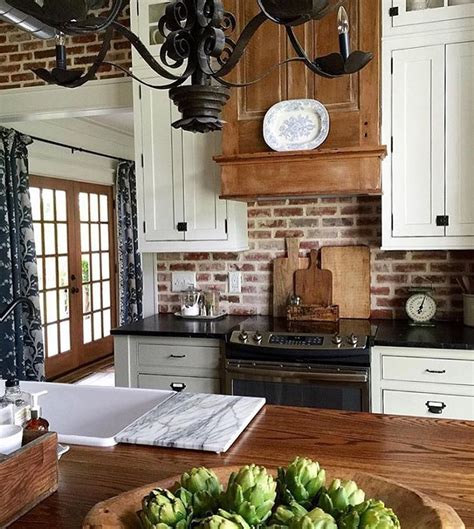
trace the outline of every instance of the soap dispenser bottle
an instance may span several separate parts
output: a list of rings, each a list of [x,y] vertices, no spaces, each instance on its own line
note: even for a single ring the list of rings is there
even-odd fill
[[[13,407],[13,422],[15,425],[24,426],[27,421],[31,418],[31,394],[20,389],[20,385],[18,379],[8,379],[5,384],[5,395],[0,398],[0,406],[10,403]]]
[[[48,393],[46,391],[31,394],[32,398],[31,419],[25,424],[24,428],[25,430],[42,431],[49,431],[49,422],[45,419],[41,417],[41,408],[38,402],[38,398]]]

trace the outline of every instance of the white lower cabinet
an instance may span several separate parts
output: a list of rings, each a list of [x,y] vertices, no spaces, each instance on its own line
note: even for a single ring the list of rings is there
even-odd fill
[[[444,419],[474,420],[474,355],[473,351],[457,350],[390,347],[375,346],[372,351],[371,366],[372,378],[371,382],[372,412],[377,413]]]
[[[213,339],[179,338],[169,337],[120,336],[114,336],[115,354],[116,384],[119,387],[132,387],[136,388],[183,391],[216,394],[221,393],[221,341]]]

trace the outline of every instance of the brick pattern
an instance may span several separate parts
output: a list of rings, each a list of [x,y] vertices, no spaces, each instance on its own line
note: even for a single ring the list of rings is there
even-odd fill
[[[407,287],[424,283],[422,277],[433,283],[439,307],[438,319],[460,319],[462,315],[462,297],[456,279],[461,273],[474,273],[474,251],[424,251],[410,252],[400,251],[384,252],[380,250],[381,205],[379,197],[350,197],[346,198],[321,198],[314,200],[302,199],[249,203],[248,218],[250,245],[249,251],[242,253],[194,253],[158,254],[158,271],[159,309],[162,313],[173,312],[179,309],[180,295],[171,292],[171,272],[176,271],[196,271],[199,287],[203,289],[218,289],[221,293],[222,305],[230,314],[271,314],[272,284],[272,260],[285,254],[285,236],[302,237],[301,255],[307,254],[311,249],[329,245],[367,245],[371,248],[372,300],[372,317],[385,319],[405,317],[404,306],[408,294]],[[242,271],[243,285],[241,294],[228,294],[227,272],[235,270]]]
[[[53,40],[45,40],[35,39],[29,34],[0,20],[0,89],[6,89],[35,86],[46,84],[31,72],[31,68],[45,68],[49,69],[55,66],[55,44]],[[94,35],[75,36],[67,39],[68,65],[72,68],[87,69],[93,61],[101,47],[102,35]],[[127,68],[131,67],[131,50],[129,42],[116,34],[106,59]],[[103,65],[96,76],[100,79],[125,76],[122,72],[108,65]],[[120,20],[125,25],[130,26],[128,6]]]

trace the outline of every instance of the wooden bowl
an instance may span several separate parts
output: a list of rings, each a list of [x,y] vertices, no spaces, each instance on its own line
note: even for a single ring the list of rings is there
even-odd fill
[[[450,506],[433,500],[425,495],[389,480],[356,471],[327,469],[328,482],[336,477],[355,480],[361,488],[365,491],[368,498],[381,499],[385,504],[393,509],[400,519],[402,529],[465,529],[465,525],[454,510]],[[179,480],[179,476],[167,479],[127,492],[103,502],[97,504],[88,514],[83,523],[82,529],[142,529],[136,513],[141,507],[141,500],[154,488],[170,488]],[[213,470],[225,485],[231,472],[236,471],[240,467],[220,467]]]

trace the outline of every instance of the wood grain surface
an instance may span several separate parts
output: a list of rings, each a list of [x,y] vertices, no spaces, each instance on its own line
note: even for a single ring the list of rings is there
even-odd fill
[[[299,270],[295,272],[295,294],[300,297],[305,305],[320,305],[326,307],[332,305],[333,291],[333,280],[332,271],[320,269],[318,265],[318,250],[312,250],[310,254],[310,266],[305,270]]]
[[[79,529],[87,513],[96,503],[110,498],[125,491],[177,475],[192,466],[205,465],[213,467],[245,464],[251,461],[271,467],[285,464],[297,455],[303,454],[320,461],[323,466],[344,468],[378,475],[417,489],[435,499],[446,503],[455,508],[468,529],[474,529],[474,423],[470,422],[402,417],[267,406],[258,415],[230,450],[222,455],[193,451],[125,445],[105,449],[82,447],[73,447],[60,461],[60,480],[58,493],[51,496],[13,525],[12,529]]]
[[[274,317],[286,317],[286,309],[289,302],[289,298],[293,295],[295,290],[294,279],[294,275],[296,271],[302,268],[307,268],[309,264],[309,258],[299,258],[299,253],[300,239],[296,238],[286,238],[287,253],[287,257],[283,258],[278,258],[273,261],[273,313]]]
[[[339,312],[340,318],[369,319],[371,314],[370,269],[370,249],[365,246],[355,246],[333,247],[329,246],[321,249],[321,267],[331,271],[333,279],[333,303],[339,306]]]
[[[365,491],[366,497],[380,499],[396,513],[403,528],[418,529],[465,529],[464,524],[452,508],[440,502],[433,501],[428,497],[394,482],[376,476],[347,469],[332,469],[326,468],[326,478],[328,483],[337,478],[350,479],[356,481],[359,487]],[[141,509],[142,500],[152,490],[157,488],[170,489],[176,489],[175,484],[181,479],[179,475],[172,478],[138,488],[96,505],[86,516],[82,529],[142,529],[136,513]],[[224,486],[228,481],[230,474],[239,470],[238,466],[217,467],[213,470]],[[276,478],[277,472],[275,468],[268,468]]]

